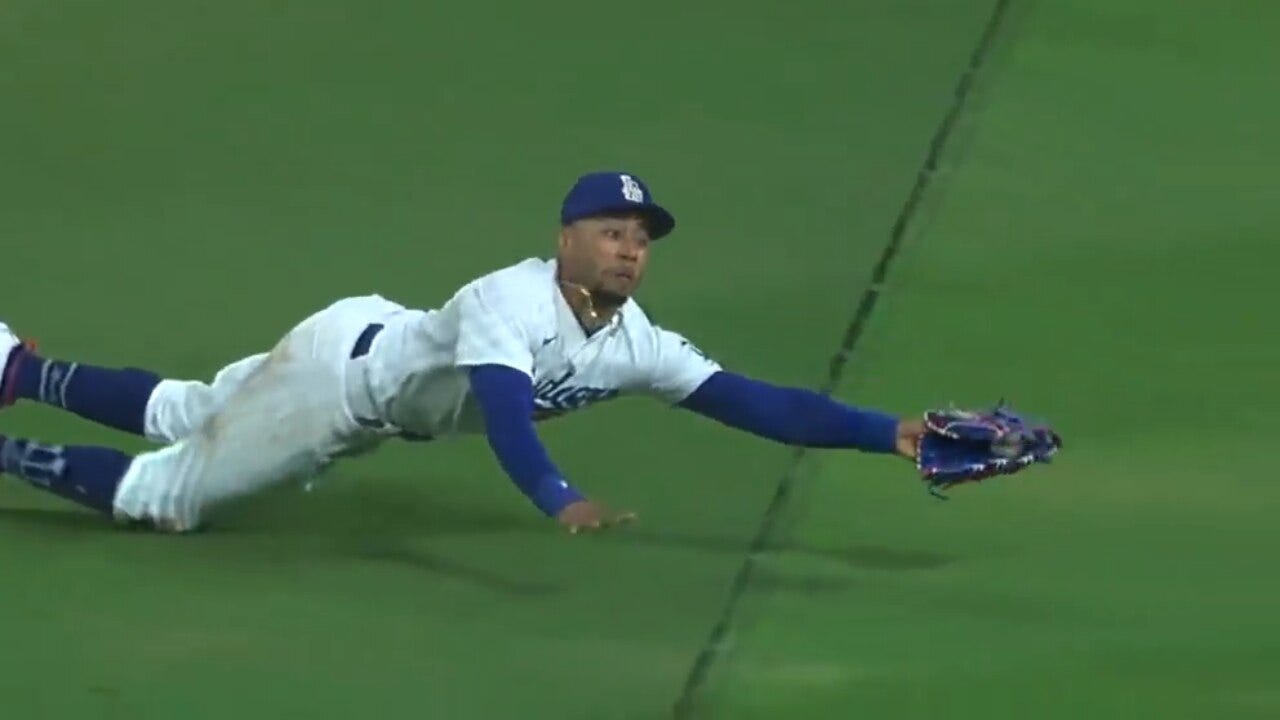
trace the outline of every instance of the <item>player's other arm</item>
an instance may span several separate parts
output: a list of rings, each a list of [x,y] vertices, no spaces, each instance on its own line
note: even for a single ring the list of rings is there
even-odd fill
[[[456,297],[460,333],[454,362],[467,373],[473,395],[482,412],[488,443],[509,479],[545,514],[556,519],[571,531],[600,528],[628,518],[613,514],[602,506],[584,499],[564,478],[549,457],[533,427],[534,394],[532,384],[533,349],[543,336],[533,327],[537,322],[528,316],[529,298],[545,289],[540,282],[529,288],[519,277],[500,277],[496,274],[465,287]]]
[[[485,364],[470,367],[468,373],[473,394],[482,410],[488,442],[504,471],[537,508],[550,517],[556,517],[566,506],[584,499],[564,478],[549,456],[537,435],[532,420],[534,397],[531,378],[519,370],[499,364]]]
[[[516,486],[543,513],[557,520],[572,532],[597,529],[632,519],[631,513],[615,513],[586,499],[570,485],[553,462],[537,435],[532,419],[534,395],[530,376],[522,371],[502,364],[484,364],[469,367],[468,373],[473,394],[482,410],[488,442],[503,469]]]
[[[784,444],[816,448],[843,448],[875,453],[895,454],[914,459],[916,444],[923,430],[921,422],[903,420],[891,414],[847,405],[822,394],[807,389],[778,386],[722,370],[715,372],[676,405],[735,428]]]

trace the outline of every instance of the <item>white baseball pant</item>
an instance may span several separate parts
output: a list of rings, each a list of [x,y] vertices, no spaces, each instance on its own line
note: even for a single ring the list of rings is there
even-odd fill
[[[371,448],[387,431],[356,419],[375,416],[365,381],[363,358],[351,357],[361,332],[405,308],[378,296],[346,298],[309,317],[286,334],[270,352],[247,357],[222,369],[211,382],[164,380],[155,388],[146,410],[146,436],[169,446],[136,456],[116,492],[113,506],[118,519],[147,522],[175,533],[197,529],[204,511],[213,505],[317,472],[336,454]]]

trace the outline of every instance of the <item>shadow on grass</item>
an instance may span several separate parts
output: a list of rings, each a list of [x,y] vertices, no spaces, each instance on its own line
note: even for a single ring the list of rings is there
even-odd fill
[[[404,539],[372,527],[365,530],[349,527],[336,529],[332,536],[316,536],[309,533],[299,534],[287,524],[271,528],[270,553],[245,556],[244,562],[257,564],[269,556],[273,562],[311,562],[324,555],[353,558],[357,560],[392,564],[437,576],[487,591],[515,597],[535,597],[553,594],[564,589],[552,583],[510,577],[489,569],[466,564],[411,545]],[[166,537],[142,527],[119,525],[101,515],[76,509],[16,508],[0,507],[0,524],[44,533],[117,535],[136,533],[160,539]],[[182,553],[201,546],[197,552],[217,554],[233,558],[240,550],[218,551],[218,542],[238,537],[263,539],[260,527],[252,524],[241,532],[224,524],[214,523],[204,530],[173,539],[176,547],[186,546]],[[472,518],[472,522],[465,522],[460,526],[474,532],[481,528],[496,529],[491,518]],[[200,544],[201,537],[215,542]],[[194,539],[197,545],[186,544]]]
[[[356,549],[355,556],[364,560],[387,563],[437,575],[488,591],[515,597],[538,597],[550,595],[563,591],[564,587],[553,583],[512,578],[493,571],[468,565],[416,548],[401,544],[375,541],[364,543]]]
[[[263,550],[244,562],[258,562],[265,553],[276,561],[304,563],[324,556],[400,567],[513,598],[545,597],[565,591],[567,587],[532,576],[522,576],[453,559],[430,547],[432,538],[511,535],[517,544],[536,536],[552,537],[560,531],[555,524],[523,508],[399,487],[343,488],[306,493],[295,487],[285,487],[221,508],[210,517],[208,527],[190,538],[203,548],[197,551],[233,560],[239,550],[218,550],[220,542],[266,543]],[[958,560],[952,555],[863,544],[844,547],[815,547],[783,542],[765,547],[766,555],[817,559],[847,569],[887,571],[918,571],[944,567]],[[694,533],[667,529],[653,530],[642,526],[625,528],[566,542],[599,542],[626,553],[628,548],[651,548],[745,558],[749,540],[724,533]],[[73,507],[62,509],[0,507],[0,523],[56,533],[99,534],[137,532],[117,525],[106,517]],[[841,589],[853,578],[771,576],[767,573],[756,580],[764,586],[785,586],[811,593]]]
[[[366,494],[315,498],[295,492],[291,494],[278,492],[237,505],[216,514],[204,534],[229,534],[316,535],[352,541],[360,557],[443,571],[451,566],[447,560],[431,556],[418,556],[409,546],[408,540],[419,542],[434,536],[529,534],[548,535],[559,531],[552,523],[531,515],[463,503],[441,502],[420,495],[411,500]],[[824,560],[859,569],[890,571],[930,570],[952,565],[958,557],[940,553],[863,544],[844,547],[815,547],[783,542],[765,547],[766,554],[787,554]],[[749,545],[745,539],[722,535],[649,530],[638,526],[611,531],[592,539],[624,547],[629,545],[745,556]],[[0,508],[0,522],[67,532],[95,533],[120,532],[122,528],[101,515],[76,509]],[[494,588],[502,585],[501,580],[491,578]]]
[[[767,545],[763,551],[768,554],[780,555],[787,554],[825,560],[860,569],[893,571],[926,570],[949,566],[957,560],[956,556],[926,551],[898,549],[873,545],[855,545],[847,547],[823,548],[783,542]],[[652,545],[662,547],[744,555],[748,552],[748,541],[720,536],[650,531],[635,529],[608,536],[617,542]]]
[[[106,533],[118,530],[108,517],[86,511],[37,508],[12,508],[0,507],[0,523],[44,530],[55,530],[65,532],[92,533]]]

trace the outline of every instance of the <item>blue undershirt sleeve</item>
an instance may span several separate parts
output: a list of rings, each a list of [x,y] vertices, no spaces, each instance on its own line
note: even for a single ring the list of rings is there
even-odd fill
[[[546,515],[554,518],[566,506],[583,498],[563,477],[552,461],[538,437],[533,424],[533,391],[531,378],[523,372],[503,365],[486,364],[469,367],[469,377],[472,391],[482,409],[488,441],[501,466],[516,486]]]
[[[845,448],[877,453],[895,453],[898,420],[895,416],[849,406],[811,390],[780,387],[725,371],[718,371],[677,405],[743,431],[786,444],[816,448]]]

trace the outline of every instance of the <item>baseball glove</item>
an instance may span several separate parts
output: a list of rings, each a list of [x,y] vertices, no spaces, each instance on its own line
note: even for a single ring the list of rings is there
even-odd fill
[[[930,493],[939,498],[946,498],[941,491],[961,483],[980,481],[996,475],[1016,473],[1036,463],[1047,462],[1063,447],[1060,437],[1051,427],[1041,424],[1031,424],[1005,406],[1002,402],[990,411],[941,410],[927,411],[924,416],[925,431],[917,445],[916,459],[917,467]]]

